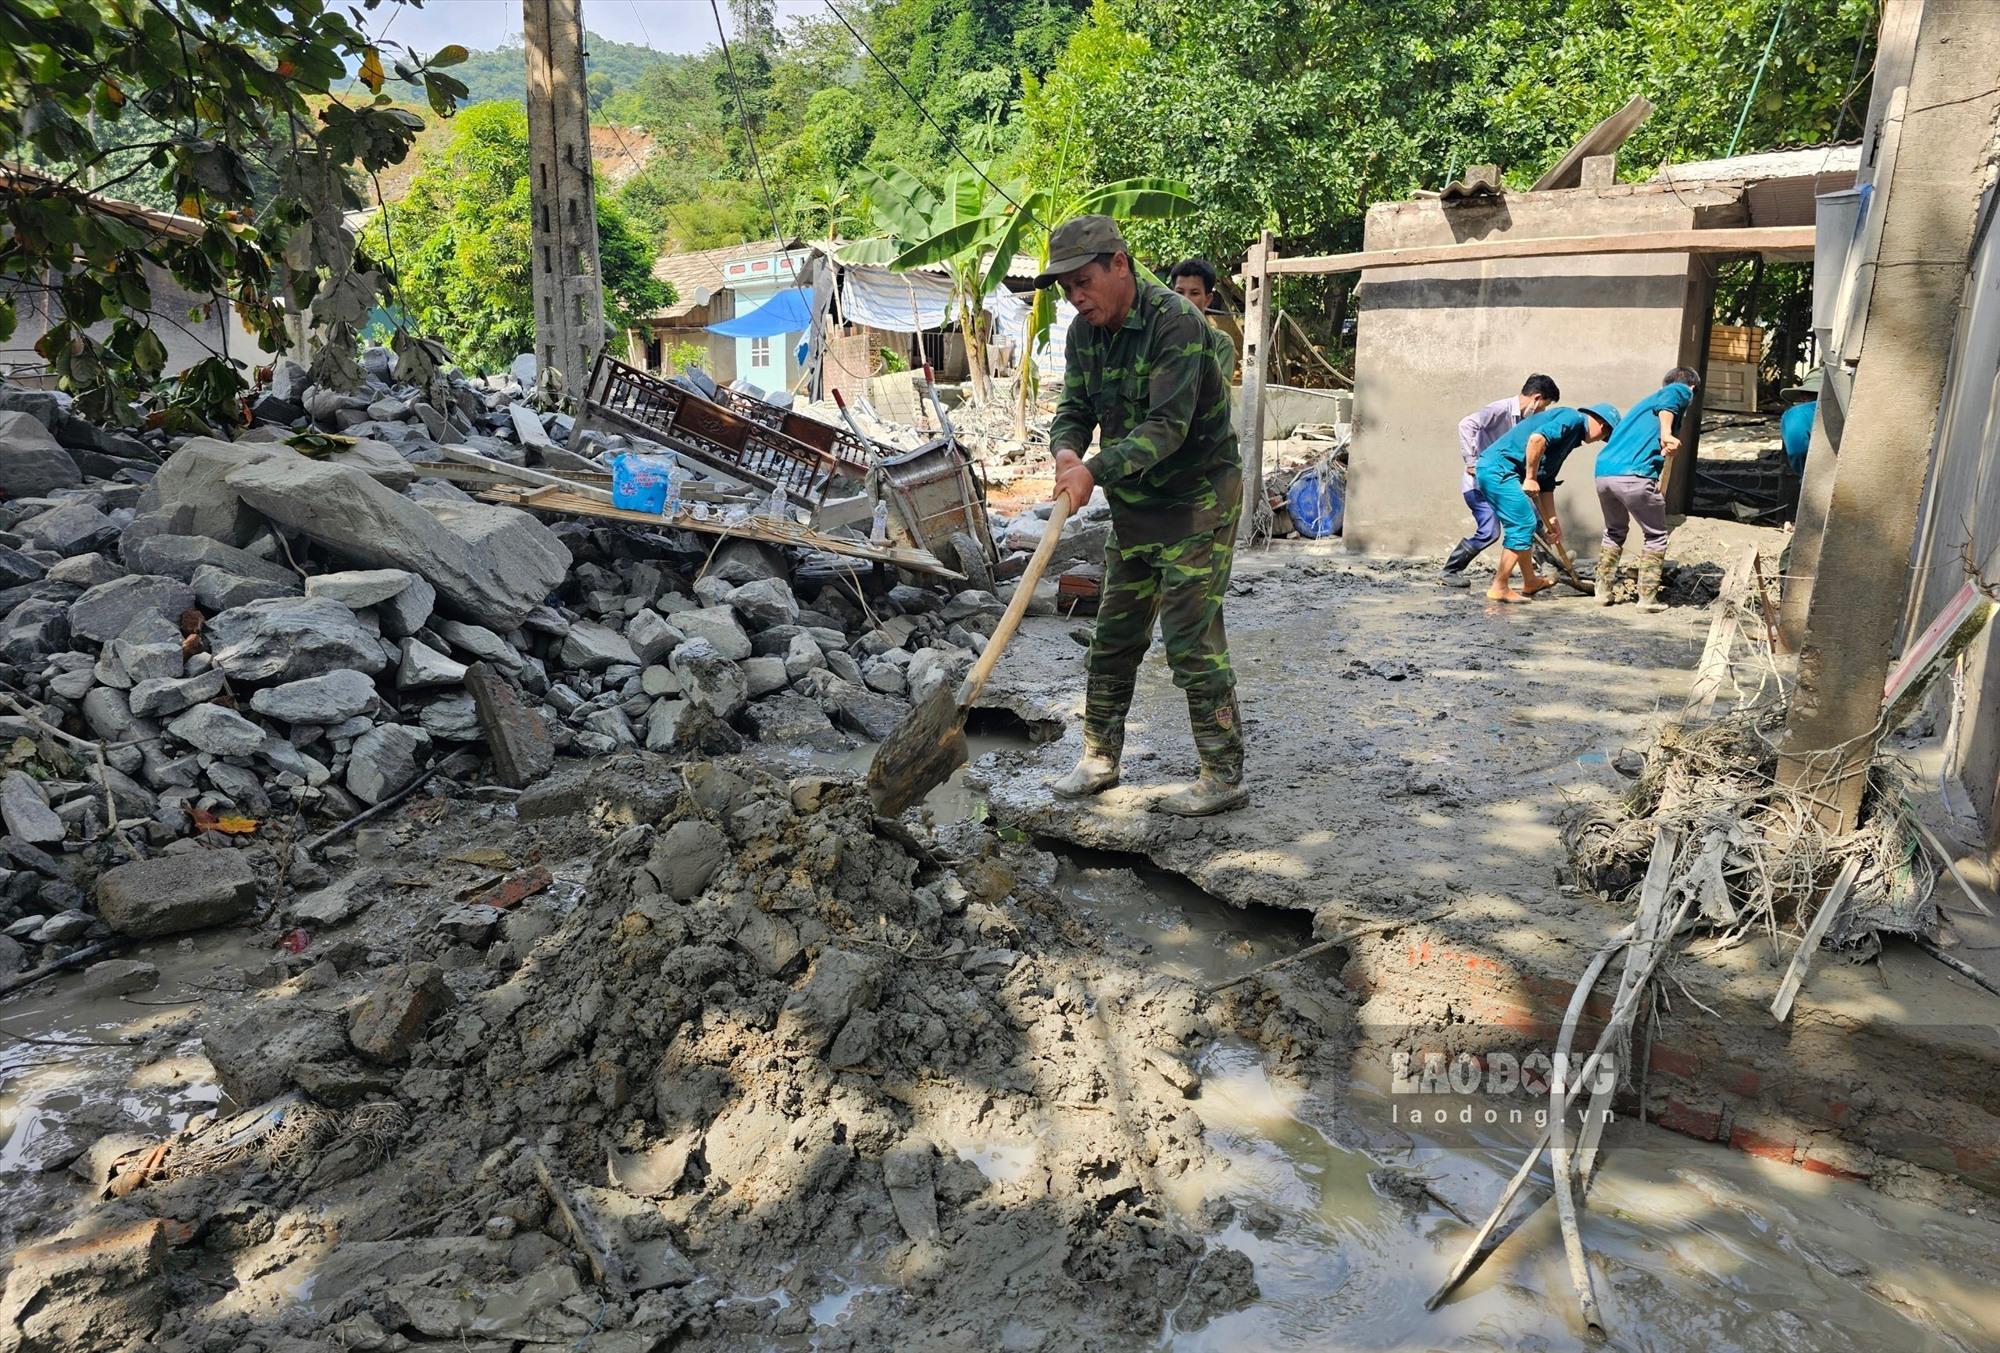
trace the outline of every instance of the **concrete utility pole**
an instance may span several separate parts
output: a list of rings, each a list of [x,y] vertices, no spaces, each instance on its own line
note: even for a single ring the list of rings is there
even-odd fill
[[[581,0],[523,0],[533,215],[531,269],[536,332],[536,356],[541,371],[560,371],[565,395],[578,398],[604,340],[604,316],[589,123]]]
[[[1962,303],[1980,200],[1994,161],[1994,124],[2000,101],[1991,74],[2000,68],[2000,29],[1988,0],[1895,0],[1883,17],[1884,41],[1916,19],[1907,84],[1884,87],[1895,53],[1885,51],[1873,100],[1883,114],[1872,180],[1880,240],[1857,274],[1855,315],[1839,355],[1856,365],[1837,456],[1815,447],[1832,475],[1780,763],[1780,779],[1808,794],[1823,825],[1842,833],[1854,827],[1879,732],[1883,692],[1910,585],[1911,555],[1956,325],[1950,320]]]
[[[1243,506],[1237,537],[1240,543],[1252,544],[1268,511],[1265,502],[1263,444],[1265,390],[1268,378],[1266,345],[1270,327],[1269,267],[1274,246],[1274,233],[1265,229],[1247,254],[1243,275],[1245,301],[1243,330],[1244,350],[1240,398],[1241,453],[1243,460],[1242,498]]]

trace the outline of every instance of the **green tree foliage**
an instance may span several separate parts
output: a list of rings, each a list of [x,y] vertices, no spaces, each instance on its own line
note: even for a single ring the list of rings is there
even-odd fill
[[[530,162],[526,111],[516,103],[485,103],[464,111],[440,152],[427,157],[403,203],[387,210],[368,228],[370,248],[396,266],[404,306],[421,330],[443,343],[455,359],[468,366],[495,370],[532,345],[534,328],[531,275]],[[598,204],[599,247],[608,320],[617,334],[632,320],[672,302],[671,289],[651,276],[655,251],[618,206],[600,197]]]
[[[526,97],[525,49],[518,36],[494,49],[475,51],[453,72],[468,90],[463,101],[468,104],[491,101],[524,102]],[[661,61],[662,54],[645,45],[624,43],[586,33],[586,61],[591,97],[595,103],[614,96],[635,86],[646,71]],[[519,4],[509,0],[513,21],[521,18]]]
[[[382,280],[345,228],[342,212],[362,206],[351,176],[399,162],[424,123],[381,92],[390,72],[422,89],[436,114],[449,116],[465,87],[444,71],[467,55],[453,46],[427,60],[369,41],[344,14],[316,0],[4,0],[0,15],[0,160],[44,167],[16,184],[0,208],[0,337],[15,327],[14,296],[52,286],[57,317],[36,347],[89,416],[125,424],[163,373],[166,349],[155,329],[149,273],[163,271],[212,307],[231,306],[254,332],[280,347],[285,310],[310,311],[320,342],[315,374],[336,385],[358,382],[355,336],[380,297]],[[218,354],[190,369],[156,411],[163,422],[191,429],[232,419],[245,380],[234,362]],[[164,232],[86,189],[114,196],[143,182],[189,221],[189,232]],[[429,379],[432,350],[400,331],[395,337],[405,379]],[[367,92],[348,99],[350,68]]]

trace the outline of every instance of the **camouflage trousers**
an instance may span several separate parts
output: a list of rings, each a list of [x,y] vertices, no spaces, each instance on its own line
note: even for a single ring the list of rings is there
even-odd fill
[[[1203,768],[1229,784],[1242,780],[1243,744],[1223,621],[1223,600],[1231,570],[1238,513],[1232,512],[1218,528],[1167,543],[1122,546],[1114,533],[1107,545],[1098,614],[1086,662],[1087,686],[1084,715],[1085,749],[1115,759],[1122,753],[1126,721],[1140,667],[1158,621],[1174,683],[1186,692],[1193,738]]]

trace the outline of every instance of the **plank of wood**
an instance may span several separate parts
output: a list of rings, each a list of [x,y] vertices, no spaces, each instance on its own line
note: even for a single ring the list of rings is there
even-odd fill
[[[482,454],[469,447],[443,443],[439,449],[448,459],[461,464],[473,466],[504,479],[544,488],[553,487],[593,501],[609,505],[613,500],[609,490],[525,467],[514,466]]]
[[[1940,673],[1978,638],[1995,613],[1996,603],[1969,580],[1951,599],[1899,659],[1886,677],[1883,704],[1886,714],[1884,728],[1894,729],[1906,719]]]
[[[1695,253],[1704,254],[1812,250],[1816,238],[1813,226],[1665,230],[1594,236],[1564,236],[1535,239],[1494,239],[1291,258],[1271,258],[1265,268],[1272,275],[1328,274],[1399,266],[1482,261],[1507,258],[1535,258],[1619,254]]]
[[[1859,870],[1860,857],[1852,857],[1847,862],[1815,915],[1794,955],[1771,1007],[1772,1016],[1781,1023],[1787,1019],[1798,991],[1807,973],[1811,960],[1840,909],[1844,904]]]
[[[1749,545],[1724,578],[1714,603],[1710,630],[1691,690],[1683,709],[1683,719],[1705,718],[1709,715],[1730,668],[1730,655],[1739,630],[1739,606],[1748,597],[1757,565],[1757,549]]]
[[[739,537],[777,545],[811,549],[857,559],[888,564],[955,581],[965,581],[965,575],[944,565],[936,556],[927,551],[826,534],[801,526],[754,517],[731,524],[717,519],[699,520],[686,510],[673,516],[622,509],[565,491],[543,494],[509,486],[497,486],[474,495],[481,500],[527,509],[656,528],[671,528],[722,537]]]

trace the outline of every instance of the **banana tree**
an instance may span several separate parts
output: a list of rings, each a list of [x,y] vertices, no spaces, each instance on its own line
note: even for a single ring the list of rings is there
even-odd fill
[[[1169,219],[1194,212],[1195,204],[1184,184],[1167,178],[1136,177],[1076,192],[1051,187],[1032,191],[1019,184],[989,197],[985,211],[922,240],[898,255],[891,266],[904,269],[970,255],[985,260],[978,268],[977,293],[981,298],[1004,281],[1015,255],[1025,253],[1034,259],[1038,274],[1049,262],[1049,232],[1054,225],[1079,215],[1104,214],[1120,221]],[[1033,355],[1045,340],[1054,316],[1054,295],[1049,289],[1036,290],[1029,311],[1015,394],[1014,437],[1026,439],[1026,405],[1038,382]]]
[[[857,175],[869,215],[871,234],[841,247],[837,256],[846,263],[908,269],[901,259],[915,246],[944,237],[963,238],[962,246],[923,261],[944,268],[950,281],[950,302],[963,334],[975,400],[983,402],[992,396],[983,353],[988,322],[983,306],[986,253],[980,241],[1005,229],[1006,219],[988,206],[983,178],[967,170],[952,174],[937,191],[898,166],[878,171],[863,169]]]

